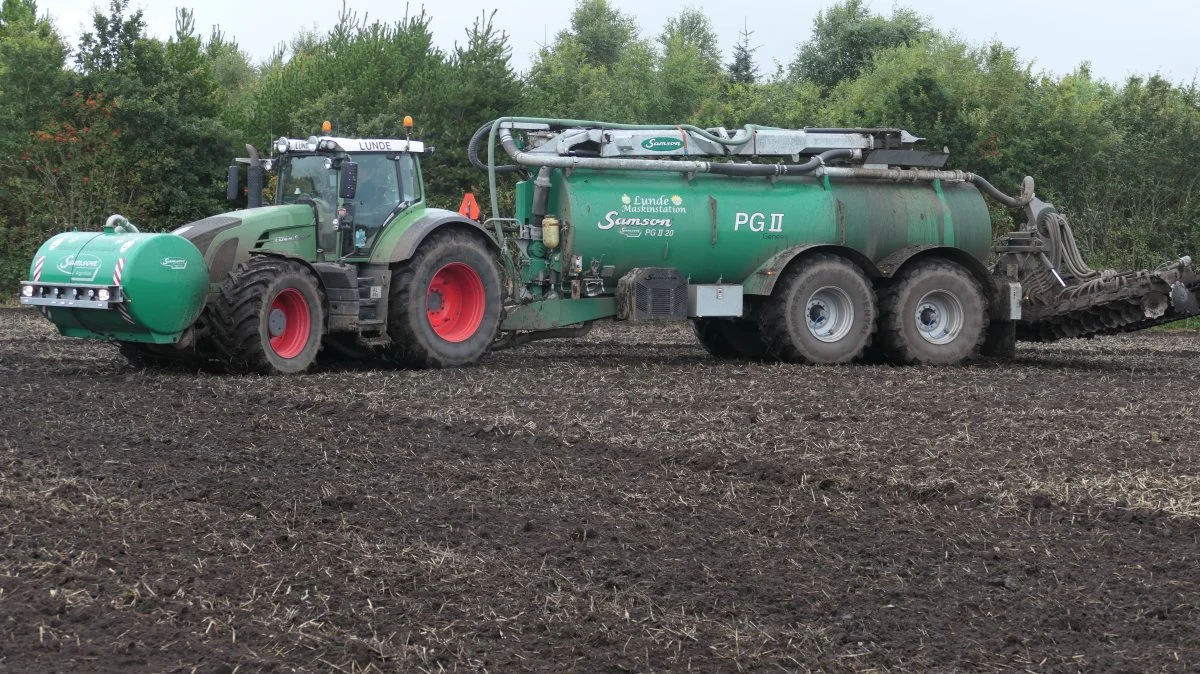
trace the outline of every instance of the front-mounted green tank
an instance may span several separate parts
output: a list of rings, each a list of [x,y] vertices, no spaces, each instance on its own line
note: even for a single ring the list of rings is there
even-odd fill
[[[200,252],[187,240],[176,235],[140,233],[120,216],[113,216],[101,232],[70,232],[56,235],[43,244],[33,259],[27,280],[21,283],[19,299],[21,304],[36,307],[52,321],[64,336],[159,344],[175,343],[201,313],[208,290],[208,272]]]

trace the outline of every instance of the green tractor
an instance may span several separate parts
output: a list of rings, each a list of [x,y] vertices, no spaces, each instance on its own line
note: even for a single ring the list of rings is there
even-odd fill
[[[408,367],[451,367],[478,361],[495,339],[500,320],[502,280],[497,243],[476,221],[452,211],[426,206],[419,158],[428,150],[421,142],[408,139],[354,139],[329,136],[276,140],[271,159],[263,159],[248,145],[247,207],[184,225],[167,234],[143,234],[118,215],[100,233],[63,233],[47,241],[34,259],[30,280],[22,284],[21,303],[36,305],[68,336],[116,340],[125,356],[137,364],[219,362],[235,372],[298,373],[310,367],[322,347],[349,357],[382,357]],[[276,177],[275,205],[261,206],[262,174],[269,171]],[[229,167],[229,197],[241,194],[239,166]]]
[[[488,173],[494,217],[480,225],[477,216],[427,206],[419,159],[426,149],[418,140],[323,137],[277,140],[268,160],[247,149],[248,207],[181,226],[169,234],[143,234],[117,215],[98,233],[68,232],[46,241],[33,261],[19,301],[42,310],[64,335],[117,341],[124,355],[141,364],[172,360],[222,364],[235,371],[294,374],[308,369],[322,348],[352,358],[383,358],[410,368],[474,364],[491,348],[584,334],[596,320],[690,321],[700,344],[715,357],[827,364],[880,359],[902,364],[954,364],[980,352],[1011,357],[1017,340],[1039,341],[1133,331],[1199,314],[1200,277],[1188,256],[1149,271],[1092,270],[1082,258],[1065,217],[1035,196],[1033,180],[1027,177],[1018,196],[1006,195],[977,174],[944,169],[948,153],[923,149],[909,132],[892,128],[710,129],[532,118],[506,118],[481,126],[466,147],[470,162]],[[1024,214],[1024,226],[995,241],[984,195]],[[499,218],[496,186],[498,173],[517,174],[514,218]],[[256,204],[267,170],[276,180],[275,206]],[[230,167],[229,197],[241,195],[240,168]]]

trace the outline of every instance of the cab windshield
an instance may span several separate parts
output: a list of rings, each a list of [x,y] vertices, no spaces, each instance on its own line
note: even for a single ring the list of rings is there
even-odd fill
[[[294,158],[284,164],[280,179],[279,203],[284,204],[300,203],[306,197],[317,202],[319,207],[326,206],[332,211],[338,197],[338,171],[325,168],[325,158],[320,156]]]
[[[337,246],[337,232],[331,228],[335,215],[350,227],[340,230],[347,233],[347,239],[342,246],[343,254],[351,250],[363,253],[372,248],[380,232],[391,218],[420,199],[415,159],[410,154],[356,153],[342,158],[357,163],[357,188],[353,200],[340,201],[340,171],[336,168],[326,168],[327,155],[291,156],[280,167],[277,204],[315,204],[319,217],[322,248],[332,252]],[[345,213],[338,215],[339,206],[344,207]]]

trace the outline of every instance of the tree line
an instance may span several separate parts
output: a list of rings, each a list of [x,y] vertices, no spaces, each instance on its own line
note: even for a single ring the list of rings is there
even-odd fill
[[[952,151],[950,167],[973,171],[1013,190],[1026,173],[1038,178],[1039,194],[1069,214],[1082,247],[1098,265],[1149,267],[1200,248],[1200,89],[1150,74],[1112,83],[1093,75],[1085,63],[1064,76],[1034,70],[1032,63],[1001,42],[970,44],[933,26],[928,18],[899,6],[887,15],[875,13],[861,0],[845,0],[821,12],[790,63],[766,66],[757,62],[752,30],[744,29],[726,62],[711,20],[698,9],[683,9],[652,36],[639,31],[637,20],[603,0],[577,0],[568,25],[537,52],[527,73],[513,69],[510,38],[494,25],[495,13],[477,17],[450,51],[435,47],[428,14],[421,10],[394,22],[373,21],[344,5],[334,26],[325,33],[301,32],[259,64],[219,30],[203,36],[188,9],[178,10],[174,33],[165,40],[149,36],[143,16],[124,0],[113,0],[71,46],[33,0],[4,0],[0,10],[0,155],[7,161],[0,177],[0,289],[8,293],[26,273],[31,255],[49,234],[71,228],[96,229],[110,213],[121,212],[145,229],[162,230],[224,210],[224,168],[250,144],[266,150],[272,138],[312,136],[327,118],[342,136],[397,137],[405,114],[417,118],[416,135],[438,149],[423,162],[429,200],[452,208],[463,193],[487,182],[466,158],[466,141],[480,124],[503,115],[518,115],[715,126],[899,126]],[[997,232],[1012,227],[1011,213],[993,211]]]

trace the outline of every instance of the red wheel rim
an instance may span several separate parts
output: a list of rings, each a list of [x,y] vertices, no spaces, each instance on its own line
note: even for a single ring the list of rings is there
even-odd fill
[[[474,269],[463,263],[454,262],[446,265],[437,271],[429,284],[426,295],[427,318],[434,332],[445,341],[456,343],[465,341],[474,335],[482,323],[486,304],[486,295],[481,277]]]
[[[302,294],[294,288],[288,288],[281,291],[272,301],[268,318],[268,329],[270,337],[270,344],[273,350],[279,357],[289,359],[298,356],[304,349],[308,341],[311,328],[311,314],[307,302]]]

